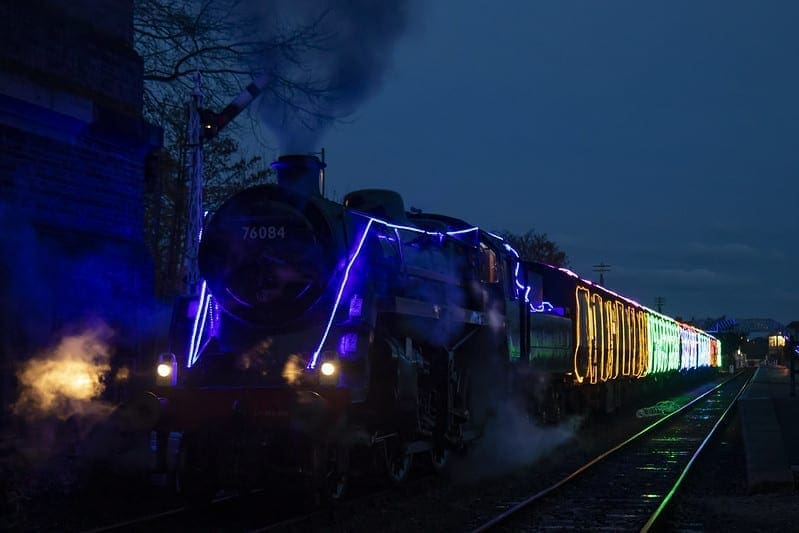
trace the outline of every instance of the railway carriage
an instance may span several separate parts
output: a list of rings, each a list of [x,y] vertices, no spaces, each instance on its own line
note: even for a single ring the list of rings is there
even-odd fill
[[[570,270],[537,263],[524,263],[525,270],[541,282],[543,293],[541,301],[534,304],[535,311],[531,315],[531,334],[542,328],[534,324],[546,315],[565,315],[569,318],[559,327],[570,328],[569,342],[562,345],[554,362],[548,358],[546,366],[539,363],[539,349],[532,347],[530,353],[530,365],[537,369],[546,369],[555,389],[563,386],[601,397],[605,409],[612,409],[618,406],[631,382],[654,375],[700,368],[720,366],[720,342],[712,336],[692,326],[667,317],[611,290],[580,278]]]

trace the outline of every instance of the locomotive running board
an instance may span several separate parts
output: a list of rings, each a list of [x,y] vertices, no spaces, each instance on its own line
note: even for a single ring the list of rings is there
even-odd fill
[[[423,440],[409,442],[406,448],[406,452],[412,454],[420,453],[426,451],[432,450],[432,444],[431,442]],[[372,436],[371,441],[372,446],[379,444],[393,438],[398,437],[399,433],[388,433],[390,434],[376,435]]]
[[[464,429],[463,434],[463,442],[467,442],[478,439],[482,434],[482,433],[475,429]]]
[[[414,454],[432,450],[432,442],[423,440],[418,440],[412,442],[408,444],[407,449],[407,453]]]
[[[400,297],[395,297],[381,301],[379,311],[384,312],[439,320],[446,319],[456,322],[460,322],[478,325],[486,325],[488,321],[486,313],[451,305],[437,305],[426,301]]]

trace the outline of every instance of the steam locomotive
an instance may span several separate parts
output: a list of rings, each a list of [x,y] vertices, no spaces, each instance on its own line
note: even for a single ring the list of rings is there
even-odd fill
[[[356,457],[365,457],[393,482],[406,478],[413,460],[425,459],[436,469],[444,468],[451,453],[465,448],[509,398],[547,420],[557,420],[566,409],[611,408],[619,403],[624,388],[653,374],[719,366],[720,345],[717,339],[688,325],[677,322],[561,268],[521,260],[511,245],[500,237],[461,220],[443,215],[406,211],[399,193],[375,188],[350,192],[340,204],[319,194],[324,164],[313,156],[287,155],[276,160],[277,183],[248,188],[231,197],[207,220],[200,239],[199,266],[204,280],[198,301],[179,312],[188,340],[183,348],[160,356],[155,394],[159,402],[158,438],[160,465],[169,465],[167,435],[182,435],[174,468],[179,489],[190,499],[208,499],[217,489],[256,486],[265,476],[287,474],[303,480],[319,494],[339,498]]]

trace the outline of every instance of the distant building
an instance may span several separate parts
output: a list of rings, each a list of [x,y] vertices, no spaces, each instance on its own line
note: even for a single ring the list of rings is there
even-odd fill
[[[737,360],[742,358],[750,363],[759,361],[768,358],[774,361],[780,360],[785,344],[791,334],[791,327],[772,319],[761,318],[739,319],[729,317],[723,317],[716,319],[707,319],[696,321],[696,325],[717,337],[722,341],[723,354],[727,357]]]
[[[767,338],[768,340],[768,357],[770,361],[777,362],[782,361],[785,347],[788,340],[788,335],[781,332],[773,333],[775,332],[770,332]]]

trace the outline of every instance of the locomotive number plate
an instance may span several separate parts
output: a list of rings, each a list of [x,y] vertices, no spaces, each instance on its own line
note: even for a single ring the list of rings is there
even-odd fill
[[[284,226],[241,226],[243,240],[265,240],[284,239],[286,236],[286,231]]]

